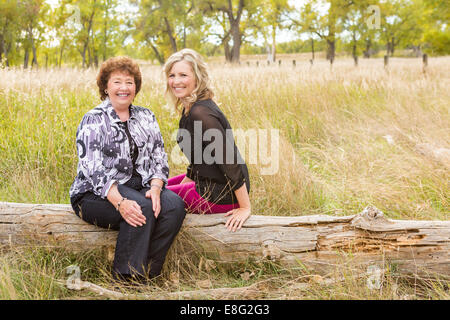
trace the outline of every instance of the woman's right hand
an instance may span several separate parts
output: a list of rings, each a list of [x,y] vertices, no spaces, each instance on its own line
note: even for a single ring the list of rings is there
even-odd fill
[[[141,208],[136,201],[126,199],[121,202],[120,206],[119,211],[124,220],[129,224],[134,227],[141,226],[146,223],[146,218],[142,213],[142,212]]]

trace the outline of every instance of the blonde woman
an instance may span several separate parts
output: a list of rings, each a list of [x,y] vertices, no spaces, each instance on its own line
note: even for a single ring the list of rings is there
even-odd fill
[[[251,206],[249,198],[250,183],[248,169],[240,154],[234,141],[231,127],[226,117],[214,101],[206,64],[200,54],[190,49],[184,49],[170,56],[164,67],[167,84],[166,91],[166,97],[181,115],[177,139],[178,144],[190,162],[186,173],[169,179],[167,187],[184,199],[186,207],[193,213],[225,213],[229,217],[225,225],[228,230],[233,231],[239,230],[251,214]]]

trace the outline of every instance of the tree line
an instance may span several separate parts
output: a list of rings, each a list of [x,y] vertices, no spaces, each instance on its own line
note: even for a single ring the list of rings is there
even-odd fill
[[[378,50],[386,50],[386,55],[392,56],[399,49],[412,49],[418,56],[423,52],[435,55],[450,54],[449,9],[445,0],[309,0],[300,2],[283,0],[0,0],[0,61],[2,66],[20,66],[26,67],[77,65],[84,67],[96,66],[110,56],[125,54],[135,58],[156,61],[162,65],[169,55],[185,47],[193,48],[206,55],[223,55],[228,62],[239,63],[241,53],[267,53],[270,60],[275,61],[277,52],[311,52],[313,60],[315,51],[324,50],[331,63],[335,58],[337,50],[348,52],[356,59],[360,56],[369,57]],[[287,30],[296,37],[289,42],[279,43],[280,32]]]

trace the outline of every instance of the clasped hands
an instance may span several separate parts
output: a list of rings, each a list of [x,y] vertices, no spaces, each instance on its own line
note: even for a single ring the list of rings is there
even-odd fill
[[[134,227],[141,226],[146,223],[146,218],[143,214],[141,208],[137,202],[133,200],[126,199],[122,201],[119,212],[127,223]],[[225,214],[225,217],[230,216],[226,222],[225,227],[230,231],[234,232],[242,228],[242,226],[251,215],[251,208],[238,208],[230,211]],[[157,218],[160,212],[161,208],[160,198],[161,188],[153,187],[146,192],[145,197],[152,200],[153,209],[155,218]]]
[[[141,208],[137,202],[133,200],[126,199],[122,201],[120,206],[119,211],[122,216],[127,223],[134,227],[143,226],[146,222],[146,218],[143,214]],[[156,187],[153,187],[146,192],[145,197],[151,199],[155,218],[157,218],[161,210],[160,195],[161,191],[162,190]]]

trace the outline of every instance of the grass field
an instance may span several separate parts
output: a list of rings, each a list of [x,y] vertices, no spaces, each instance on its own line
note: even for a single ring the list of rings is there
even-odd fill
[[[295,69],[287,58],[281,66],[257,66],[254,62],[233,68],[213,61],[210,66],[217,101],[235,130],[276,129],[280,133],[276,156],[278,170],[272,175],[262,175],[265,158],[250,166],[252,213],[264,215],[302,215],[319,214],[348,215],[357,213],[371,203],[392,219],[449,220],[450,116],[450,57],[430,58],[428,69],[423,73],[421,59],[392,58],[388,69],[384,69],[382,59],[362,60],[357,68],[350,59],[338,59],[332,69],[326,61],[316,61],[314,65],[298,60]],[[83,114],[100,102],[95,82],[96,70],[0,70],[0,201],[38,203],[69,203],[68,191],[76,172],[75,132]],[[209,279],[211,287],[237,287],[263,281],[268,287],[265,298],[364,299],[395,299],[399,297],[449,299],[448,283],[425,280],[419,288],[388,274],[382,290],[368,290],[364,280],[351,276],[351,270],[342,271],[343,281],[330,285],[312,281],[307,292],[292,288],[291,283],[310,277],[298,270],[287,270],[274,264],[219,267],[210,272],[196,268],[198,261],[178,263],[176,254],[171,252],[162,281],[164,290],[196,289],[200,280]],[[90,252],[79,254],[44,249],[26,250],[5,250],[0,256],[0,298],[38,299],[95,298],[91,294],[70,291],[51,280],[64,277],[65,267],[74,263],[82,267],[82,277],[94,282],[107,282],[109,265],[102,253]],[[142,69],[143,86],[134,103],[149,108],[156,114],[164,138],[172,176],[184,172],[186,166],[176,161],[176,143],[174,137],[178,124],[178,115],[167,107],[163,94],[164,86],[160,67],[144,65]],[[148,287],[148,292],[158,294],[162,286]],[[178,271],[175,282],[172,270],[176,264]],[[251,157],[247,149],[243,158]]]

